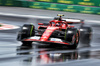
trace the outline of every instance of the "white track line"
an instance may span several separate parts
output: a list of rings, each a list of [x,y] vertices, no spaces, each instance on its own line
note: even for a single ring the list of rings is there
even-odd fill
[[[94,20],[85,20],[86,22],[95,23],[100,23],[100,21]]]
[[[36,18],[47,19],[54,18],[54,17],[42,16],[30,15],[24,15],[11,13],[4,13],[0,12],[0,15],[8,16],[19,17],[32,18]],[[100,23],[100,21],[94,20],[85,20],[86,22],[95,23]]]
[[[0,13],[0,15],[9,16],[20,17],[33,18],[43,18],[41,19],[45,18],[43,19],[50,18],[54,18],[52,17],[42,16],[30,15],[23,15],[10,13]]]

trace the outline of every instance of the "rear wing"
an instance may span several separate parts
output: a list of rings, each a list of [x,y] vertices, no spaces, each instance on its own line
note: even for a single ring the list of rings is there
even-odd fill
[[[69,24],[75,24],[84,23],[84,20],[72,18],[68,18],[66,19],[62,19],[62,20],[67,22]]]
[[[50,24],[48,23],[38,23],[38,25],[43,25],[48,26]]]

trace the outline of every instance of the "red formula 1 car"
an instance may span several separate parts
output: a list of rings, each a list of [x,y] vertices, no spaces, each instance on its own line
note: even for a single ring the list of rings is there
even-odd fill
[[[59,16],[58,18],[54,18],[54,20],[53,20],[48,23],[38,23],[39,27],[38,26],[38,30],[35,30],[35,26],[31,24],[24,24],[22,27],[21,31],[19,31],[18,35],[17,40],[21,41],[23,44],[32,44],[32,42],[39,42],[49,44],[60,44],[68,46],[70,48],[77,48],[78,42],[79,44],[80,31],[79,29],[74,27],[75,26],[68,25],[75,22],[70,21],[70,19],[62,19],[62,16],[65,16],[60,14],[57,16]],[[77,20],[75,23],[79,23]],[[82,22],[83,21],[79,22],[82,23]]]

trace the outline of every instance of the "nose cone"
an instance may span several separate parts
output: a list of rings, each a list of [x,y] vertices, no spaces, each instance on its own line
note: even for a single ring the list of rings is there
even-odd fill
[[[53,27],[48,27],[43,34],[40,39],[42,41],[48,41],[48,40],[51,35],[57,28]]]

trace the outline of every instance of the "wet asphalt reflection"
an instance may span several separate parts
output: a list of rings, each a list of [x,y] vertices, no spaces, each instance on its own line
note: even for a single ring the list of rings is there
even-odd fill
[[[17,33],[4,33],[3,32],[2,37],[0,40],[2,40],[0,44],[0,50],[1,48],[0,53],[1,51],[0,56],[1,54],[0,58],[0,62],[2,62],[1,65],[3,66],[4,64],[4,66],[8,64],[11,65],[12,63],[17,64],[14,66],[22,66],[27,65],[25,66],[29,65],[32,66],[32,65],[36,66],[46,64],[58,63],[63,62],[68,62],[78,60],[87,59],[94,58],[99,59],[100,57],[99,53],[100,49],[100,48],[99,44],[98,46],[91,46],[92,42],[91,44],[82,44],[80,43],[77,49],[68,49],[67,47],[63,46],[57,46],[59,45],[52,46],[48,44],[49,45],[44,44],[34,43],[31,45],[24,45],[20,42],[16,41],[16,37]],[[11,36],[12,34],[13,36],[13,37]],[[6,38],[9,37],[9,39]]]

